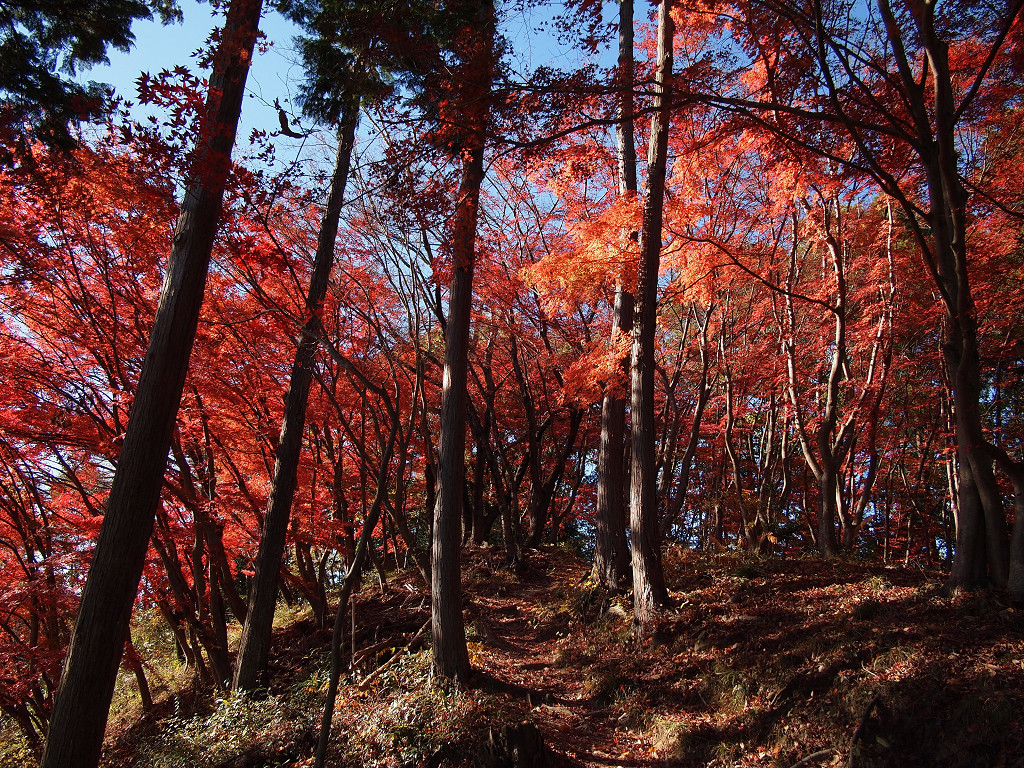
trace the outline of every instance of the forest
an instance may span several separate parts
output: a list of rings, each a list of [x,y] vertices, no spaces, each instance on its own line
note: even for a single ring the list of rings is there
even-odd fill
[[[1024,0],[572,0],[558,5],[537,0],[218,0],[219,29],[174,68],[139,74],[135,94],[119,94],[78,76],[114,50],[131,51],[138,20],[181,20],[174,0],[0,3],[0,766],[578,766],[1024,766],[1024,185]],[[290,46],[302,79],[300,98],[273,102],[274,125],[245,124],[252,62],[274,46]],[[276,41],[259,27],[281,14],[300,36]]]

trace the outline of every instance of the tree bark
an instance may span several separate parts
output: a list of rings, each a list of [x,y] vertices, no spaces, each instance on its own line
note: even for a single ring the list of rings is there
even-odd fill
[[[462,175],[455,212],[452,237],[453,264],[449,300],[449,313],[445,328],[445,360],[442,387],[438,457],[438,484],[431,555],[432,635],[432,667],[434,675],[468,685],[470,669],[462,611],[460,555],[464,474],[468,355],[479,197],[484,174],[483,160],[493,69],[493,52],[495,29],[494,9],[491,0],[481,0],[474,51],[467,64],[462,96],[466,126],[462,149]]]
[[[658,610],[669,603],[662,569],[656,491],[656,455],[654,413],[655,336],[665,180],[667,169],[668,135],[671,109],[674,24],[670,13],[673,0],[662,0],[659,9],[658,46],[658,65],[656,83],[656,111],[653,116],[648,156],[648,185],[644,202],[643,227],[640,238],[640,265],[638,277],[637,311],[634,325],[631,364],[632,417],[630,514],[635,621],[640,628],[649,624]]]
[[[232,0],[215,58],[207,96],[205,117],[179,218],[149,344],[104,517],[69,647],[41,764],[45,768],[91,768],[98,763],[118,667],[158,505],[166,461],[199,318],[210,257],[223,202],[224,190],[262,5],[262,0]]]
[[[318,236],[318,243],[306,303],[307,318],[303,325],[291,372],[270,495],[253,576],[247,611],[234,672],[233,687],[236,691],[254,688],[267,663],[277,597],[279,572],[286,542],[288,524],[297,481],[297,470],[301,452],[307,406],[313,375],[312,367],[318,345],[321,309],[327,290],[334,259],[334,251],[359,110],[359,98],[350,96],[338,128],[339,142],[329,196]]]
[[[956,501],[957,543],[949,583],[950,588],[1003,587],[1007,585],[1010,555],[1005,513],[1003,509],[983,431],[980,403],[981,381],[977,315],[970,284],[967,245],[967,193],[961,181],[958,164],[957,125],[975,91],[971,91],[957,106],[949,64],[949,45],[935,28],[935,4],[926,4],[920,13],[912,14],[915,42],[919,50],[908,55],[903,31],[887,0],[877,0],[917,141],[913,147],[924,171],[928,201],[927,221],[930,233],[915,224],[912,203],[890,184],[889,191],[910,214],[908,219],[945,309],[942,332],[943,353],[953,395],[958,466],[958,495]],[[1014,1],[1003,10],[1002,30],[992,44],[991,56],[1002,45],[1023,4]],[[929,76],[916,80],[911,63],[913,54],[919,54]]]
[[[123,654],[125,665],[135,677],[143,711],[146,715],[153,710],[154,704],[150,688],[146,677],[141,658],[137,652],[130,637],[126,641]]]
[[[564,473],[565,466],[575,446],[584,412],[577,408],[571,408],[569,428],[560,452],[554,459],[550,473],[541,483],[539,487],[535,485],[531,489],[530,509],[531,521],[530,535],[527,541],[527,548],[536,548],[540,546],[551,511],[551,505],[558,485]]]
[[[595,554],[591,578],[613,591],[618,591],[627,575],[629,549],[625,533],[625,453],[624,449],[626,399],[614,388],[609,388],[602,397],[600,444],[599,448]],[[634,0],[619,0],[618,107],[616,130],[618,153],[619,193],[623,196],[637,193],[636,153],[633,122],[634,100]],[[634,298],[620,280],[615,293],[611,334],[611,343],[615,344],[620,335],[633,332]],[[628,358],[621,360],[623,371],[627,370]]]

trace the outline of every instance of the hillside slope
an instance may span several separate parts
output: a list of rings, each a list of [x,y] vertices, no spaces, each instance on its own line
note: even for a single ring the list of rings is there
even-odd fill
[[[336,766],[500,765],[482,745],[505,726],[534,723],[550,751],[548,764],[571,766],[949,766],[953,768],[1013,768],[1024,764],[1024,613],[990,594],[944,596],[938,582],[919,571],[814,559],[749,561],[732,554],[708,556],[669,551],[664,559],[676,610],[668,613],[652,637],[639,643],[633,638],[627,603],[590,587],[587,564],[557,548],[531,553],[527,572],[519,576],[502,567],[499,552],[485,549],[468,553],[465,565],[466,617],[477,687],[468,692],[445,691],[429,681],[429,654],[420,647],[430,602],[411,573],[395,576],[383,591],[368,583],[356,602],[355,675],[339,696],[331,759]],[[193,703],[192,714],[169,710],[120,731],[107,757],[110,764],[218,766],[222,768],[309,766],[324,676],[327,634],[306,621],[282,629],[276,639],[275,682],[267,698]]]

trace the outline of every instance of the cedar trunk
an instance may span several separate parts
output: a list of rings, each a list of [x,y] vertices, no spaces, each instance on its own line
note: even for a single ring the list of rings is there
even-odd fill
[[[631,504],[630,514],[635,621],[641,627],[649,623],[658,609],[669,604],[662,570],[656,488],[656,455],[654,413],[655,336],[657,317],[657,300],[665,181],[667,168],[668,134],[671,108],[674,24],[670,14],[672,0],[662,0],[659,8],[658,63],[656,90],[656,111],[653,117],[648,155],[649,172],[640,243],[637,307],[633,337],[631,364],[632,381]]]
[[[327,289],[334,258],[334,250],[359,111],[359,98],[350,97],[338,128],[339,142],[329,196],[318,236],[318,244],[306,301],[307,318],[302,327],[300,340],[293,363],[277,453],[271,490],[257,557],[248,606],[234,673],[233,686],[234,690],[246,690],[255,687],[268,659],[278,587],[278,578],[286,541],[291,508],[296,487],[308,399],[313,376],[313,366],[321,327],[320,314]]]
[[[464,472],[468,354],[479,196],[484,174],[484,143],[493,68],[494,10],[491,0],[481,0],[477,44],[467,67],[463,98],[466,125],[462,151],[462,174],[453,224],[452,241],[453,265],[449,301],[449,312],[445,330],[445,362],[443,375],[438,452],[438,484],[431,555],[432,633],[432,667],[435,675],[468,685],[470,669],[462,611],[460,557]]]
[[[595,554],[593,568],[593,579],[613,591],[618,590],[627,576],[629,549],[625,533],[626,524],[624,486],[625,442],[625,398],[613,391],[605,393],[602,400],[600,444],[599,448]],[[631,333],[633,324],[633,296],[620,286],[616,293],[612,330],[613,340],[620,333]]]
[[[626,399],[611,387],[602,398],[600,443],[599,448],[595,554],[592,576],[595,581],[613,591],[618,590],[627,575],[629,549],[625,533],[624,461],[625,421]],[[616,130],[618,149],[619,195],[635,194],[637,190],[636,156],[633,124],[634,46],[634,0],[620,0],[618,67],[618,86],[620,90]],[[631,334],[633,326],[634,297],[620,282],[615,292],[611,337],[613,345],[621,334]],[[624,371],[628,365],[628,359],[620,361]]]
[[[437,505],[433,523],[433,540],[431,557],[432,637],[433,668],[437,675],[464,683],[468,683],[469,663],[462,613],[460,555],[464,470],[466,388],[477,204],[483,173],[483,143],[464,162],[453,247],[454,263],[450,292],[449,315],[445,330],[446,347],[440,419]]]
[[[243,95],[258,28],[262,0],[233,0],[229,6],[222,39],[215,56],[199,143],[179,217],[148,348],[100,532],[70,643],[41,764],[43,768],[93,768],[99,761],[114,684],[159,500],[167,457],[201,309],[208,267],[221,209]]]

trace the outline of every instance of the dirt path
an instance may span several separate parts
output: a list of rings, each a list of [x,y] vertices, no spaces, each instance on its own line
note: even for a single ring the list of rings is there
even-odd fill
[[[711,558],[689,554],[665,561],[676,609],[668,613],[653,636],[640,644],[631,636],[627,602],[613,603],[586,584],[587,566],[565,552],[549,549],[531,554],[529,571],[519,580],[478,552],[467,563],[467,616],[474,667],[517,702],[519,718],[536,723],[561,766],[790,766],[812,756],[811,765],[1024,767],[1024,613],[995,594],[944,596],[939,579],[912,570],[817,559],[749,562],[734,554]]]
[[[601,607],[578,605],[587,571],[577,559],[550,551],[531,554],[529,570],[515,590],[503,585],[504,577],[499,570],[496,585],[487,579],[466,589],[473,596],[471,608],[467,611],[474,667],[490,680],[481,683],[485,689],[502,690],[520,702],[555,754],[556,764],[599,767],[652,765],[648,746],[613,703],[620,691],[614,690],[614,675],[582,674],[577,662],[582,659],[600,670],[602,660],[580,649],[581,614],[589,607],[595,615]],[[629,622],[622,611],[611,616],[606,630],[620,623],[623,630]]]

